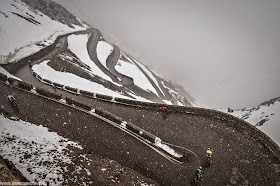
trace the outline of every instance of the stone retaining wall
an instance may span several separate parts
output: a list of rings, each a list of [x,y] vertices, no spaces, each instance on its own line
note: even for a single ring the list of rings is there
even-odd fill
[[[83,109],[91,111],[89,110],[92,110],[92,106],[89,104],[84,103],[79,101],[72,98],[70,98],[66,97],[65,100],[66,98],[66,103],[70,105],[74,105]]]
[[[69,86],[65,86],[65,89],[72,92],[77,93],[78,89],[77,88],[73,88]]]
[[[93,97],[94,95],[94,93],[82,90],[80,90],[80,94],[87,96]]]
[[[99,98],[105,100],[111,101],[112,100],[112,96],[105,95],[97,93],[96,94],[96,98]]]
[[[42,95],[48,97],[56,99],[61,99],[62,98],[62,94],[54,93],[56,92],[51,92],[45,89],[37,87],[36,90],[37,93]]]
[[[29,91],[32,89],[33,89],[33,85],[32,85],[28,83],[26,83],[22,81],[20,81],[18,85],[18,87]]]
[[[118,124],[121,124],[124,120],[122,118],[115,115],[111,113],[106,111],[99,108],[96,108],[95,111],[95,113],[105,118]]]

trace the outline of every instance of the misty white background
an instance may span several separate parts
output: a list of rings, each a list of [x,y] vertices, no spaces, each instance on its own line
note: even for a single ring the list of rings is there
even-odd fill
[[[69,11],[101,31],[107,41],[115,44],[165,78],[181,85],[197,100],[200,105],[215,108],[226,107],[238,108],[253,107],[263,102],[280,96],[280,1],[276,0],[234,0],[230,1],[220,0],[203,1],[185,0],[112,0],[54,0],[62,5]]]

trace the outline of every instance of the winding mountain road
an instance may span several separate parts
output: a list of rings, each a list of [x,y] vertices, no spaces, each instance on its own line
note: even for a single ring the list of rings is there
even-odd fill
[[[97,52],[96,50],[99,39],[100,41],[101,34],[99,30],[95,29],[93,29],[91,36],[90,36],[88,41],[87,46],[88,53],[92,61],[108,76],[115,82],[116,82],[120,84],[122,83],[121,80],[119,80],[117,76],[116,76],[100,63],[97,57]]]
[[[140,127],[160,137],[162,140],[172,144],[178,145],[191,150],[198,155],[199,161],[195,161],[181,165],[175,164],[169,161],[142,143],[118,129],[99,119],[75,109],[50,100],[9,86],[1,83],[0,87],[2,95],[0,98],[1,104],[5,106],[11,112],[22,119],[30,122],[44,125],[63,136],[80,143],[93,153],[116,160],[122,164],[135,170],[159,183],[161,185],[188,185],[193,177],[196,167],[201,164],[204,166],[204,158],[205,150],[209,147],[214,148],[214,153],[213,157],[214,163],[212,167],[204,169],[205,175],[202,185],[235,185],[232,183],[255,185],[277,185],[279,182],[279,160],[258,140],[257,136],[252,136],[244,131],[230,125],[229,123],[201,116],[197,113],[169,113],[165,114],[160,111],[116,104],[111,103],[88,98],[84,98],[87,102],[117,115],[128,121],[132,121]],[[14,112],[7,98],[10,93],[14,94],[18,101],[19,112]]]
[[[124,85],[134,85],[134,83],[133,79],[118,72],[115,68],[116,65],[120,57],[120,52],[119,48],[115,45],[111,45],[113,46],[113,51],[108,57],[106,63],[107,68],[117,77],[121,80],[121,84]]]
[[[172,163],[143,143],[104,121],[66,105],[33,94],[10,86],[0,82],[1,97],[0,95],[0,103],[7,108],[9,112],[18,117],[29,122],[43,125],[65,137],[78,142],[93,153],[115,160],[122,164],[135,170],[159,183],[161,185],[189,185],[194,175],[196,168],[200,165],[205,166],[205,152],[208,147],[214,148],[213,160],[214,162],[212,168],[204,168],[205,176],[203,181],[203,185],[280,185],[280,157],[276,155],[259,139],[257,129],[255,135],[241,128],[237,125],[232,125],[231,121],[206,116],[195,110],[189,113],[185,112],[170,112],[164,113],[159,110],[131,106],[109,102],[73,94],[60,90],[57,91],[65,96],[71,97],[110,112],[128,121],[131,121],[145,130],[159,137],[164,141],[191,150],[198,156],[198,160],[180,165]],[[26,64],[20,69],[15,71],[18,76],[25,81],[37,86],[52,89],[33,77],[29,70],[25,69]],[[88,45],[90,53],[96,52],[96,45],[100,37],[95,31]],[[18,102],[19,112],[13,110],[7,98],[9,94],[14,94]],[[54,55],[55,51],[49,53],[40,57],[32,62],[34,63]],[[118,81],[116,75],[111,73],[106,74]],[[96,54],[92,54],[93,60],[96,60]]]

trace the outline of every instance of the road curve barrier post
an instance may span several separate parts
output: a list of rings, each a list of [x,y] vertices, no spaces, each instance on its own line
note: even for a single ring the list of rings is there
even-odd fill
[[[20,81],[21,80],[16,79],[12,77],[8,77],[8,80],[9,84],[17,87]]]
[[[94,93],[88,91],[82,90],[80,90],[80,94],[87,96],[93,97],[94,95]]]
[[[33,89],[33,85],[22,81],[21,80],[18,84],[18,87],[29,91],[32,89]]]
[[[99,108],[96,108],[95,111],[95,113],[105,118],[118,124],[121,125],[121,124],[124,120],[122,118],[115,115]]]
[[[89,111],[92,110],[92,106],[89,104],[81,102],[72,98],[71,101],[72,99],[72,104],[76,106]]]
[[[77,93],[78,89],[76,88],[71,87],[69,86],[65,86],[65,89],[72,92]]]
[[[103,99],[103,100],[107,100],[111,101],[113,97],[111,96],[100,94],[96,93],[96,98]]]
[[[66,97],[65,96],[66,103],[69,105],[73,105],[73,101],[72,98]]]
[[[36,92],[41,95],[48,97],[53,98],[58,100],[62,98],[62,94],[54,93],[56,92],[51,92],[47,90],[42,88],[36,87]]]
[[[63,85],[55,82],[53,82],[53,85],[59,88],[63,88]]]
[[[43,79],[41,80],[49,84],[53,84],[51,83],[53,82],[47,79]]]

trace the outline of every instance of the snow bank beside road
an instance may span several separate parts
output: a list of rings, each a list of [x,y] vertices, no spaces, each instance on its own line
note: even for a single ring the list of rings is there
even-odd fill
[[[67,155],[66,150],[68,145],[73,146],[77,148],[82,148],[78,144],[70,141],[60,136],[56,133],[48,131],[48,128],[42,126],[38,126],[27,122],[21,121],[14,121],[4,117],[0,114],[0,132],[1,140],[0,153],[3,157],[8,159],[13,162],[16,166],[30,182],[43,182],[50,181],[51,184],[63,184],[63,178],[61,172],[67,171],[60,165],[63,163],[71,164],[71,159]]]
[[[13,78],[21,81],[22,80],[17,77],[11,74],[2,67],[0,67],[0,73],[5,74],[8,78],[11,77]]]

